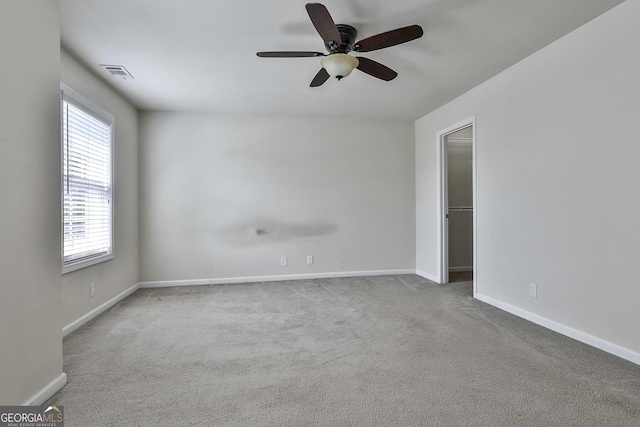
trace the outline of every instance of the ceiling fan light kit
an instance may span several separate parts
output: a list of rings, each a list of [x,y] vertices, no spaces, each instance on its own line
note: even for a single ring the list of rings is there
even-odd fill
[[[339,80],[349,75],[354,69],[358,67],[359,63],[357,58],[344,53],[334,53],[336,54],[331,54],[322,58],[321,63],[322,67],[326,70],[331,77],[335,77]]]
[[[316,87],[321,85],[331,77],[335,77],[339,80],[347,76],[356,68],[365,73],[385,81],[393,80],[397,75],[395,71],[369,58],[351,56],[348,52],[369,52],[397,45],[420,38],[423,34],[422,28],[418,25],[407,26],[375,35],[356,42],[357,32],[355,28],[349,25],[342,24],[336,25],[325,6],[319,3],[306,3],[306,9],[314,26],[323,40],[329,54],[305,51],[258,52],[256,56],[275,58],[312,57],[322,56],[321,67],[309,86]]]

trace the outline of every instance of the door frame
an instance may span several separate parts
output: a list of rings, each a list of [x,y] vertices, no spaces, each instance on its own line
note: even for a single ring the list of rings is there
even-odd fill
[[[448,199],[447,136],[462,129],[472,126],[472,178],[473,212],[473,295],[475,296],[477,292],[477,196],[476,163],[476,133],[477,129],[476,116],[474,115],[437,132],[437,146],[438,208],[438,236],[439,242],[438,249],[439,271],[439,283],[444,284],[448,283],[449,270],[448,249],[448,225],[447,221],[448,207]]]

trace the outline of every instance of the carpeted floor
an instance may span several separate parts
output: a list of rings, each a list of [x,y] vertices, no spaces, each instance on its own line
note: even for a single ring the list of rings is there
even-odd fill
[[[441,286],[414,275],[405,275],[140,290],[64,339],[64,369],[70,382],[46,404],[65,405],[65,426],[354,426],[640,426],[640,367],[550,331],[472,299],[470,281]]]

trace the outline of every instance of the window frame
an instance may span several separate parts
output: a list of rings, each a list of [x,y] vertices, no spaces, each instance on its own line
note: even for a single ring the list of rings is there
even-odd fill
[[[114,258],[114,145],[115,121],[113,115],[62,82],[60,88],[60,178],[61,216],[60,220],[61,246],[61,256],[62,274],[74,271],[110,260]],[[64,145],[64,100],[110,126],[109,145],[109,178],[110,182],[109,225],[109,239],[110,247],[107,253],[91,255],[78,259],[65,262],[64,258],[65,230],[65,217],[64,213],[65,207],[65,173],[64,166],[65,162]]]

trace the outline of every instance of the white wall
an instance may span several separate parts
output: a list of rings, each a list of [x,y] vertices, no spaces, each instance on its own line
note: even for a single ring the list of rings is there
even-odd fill
[[[640,363],[640,311],[637,303],[640,298],[640,228],[638,224],[640,201],[636,188],[640,180],[638,131],[637,120],[640,115],[640,28],[636,19],[640,14],[640,0],[628,0],[617,7],[416,122],[417,267],[428,273],[437,275],[436,132],[470,116],[477,115],[477,201],[478,229],[477,288],[480,296],[539,321],[546,321],[613,350]],[[538,284],[538,298],[528,297],[529,283]]]
[[[3,1],[0,5],[0,126],[0,199],[0,405],[11,405],[34,402],[32,397],[54,382],[61,387],[66,380],[62,370],[62,339],[60,323],[61,289],[60,242],[60,188],[59,38],[59,2]]]
[[[114,199],[114,259],[79,270],[64,274],[62,278],[62,327],[67,326],[129,288],[137,284],[139,271],[138,240],[138,128],[138,114],[136,109],[80,64],[64,50],[60,51],[61,60],[60,80],[100,107],[114,115],[114,181],[113,185]],[[90,298],[88,285],[95,282],[95,295]]]
[[[415,269],[414,130],[411,122],[326,118],[232,116],[158,113],[140,113],[140,167],[141,281],[170,281],[378,270]],[[279,258],[285,254],[290,265],[282,267]],[[313,265],[306,265],[307,254],[316,257]]]

